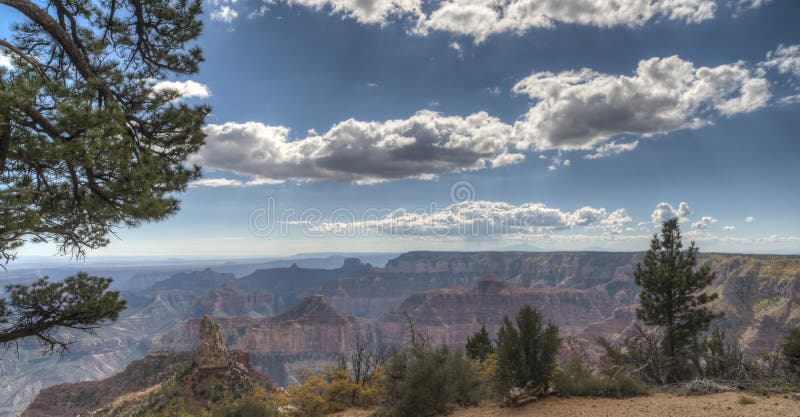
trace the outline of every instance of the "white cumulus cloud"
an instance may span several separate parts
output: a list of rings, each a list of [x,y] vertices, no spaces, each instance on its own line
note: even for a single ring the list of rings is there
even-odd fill
[[[680,202],[678,207],[676,210],[671,204],[664,202],[658,204],[656,208],[651,215],[652,222],[656,224],[660,224],[673,218],[678,218],[680,222],[684,222],[688,220],[688,216],[692,214],[688,204],[685,202]]]
[[[277,183],[277,182],[266,179],[255,178],[255,179],[244,181],[236,179],[222,178],[201,178],[203,179],[196,180],[190,183],[190,187],[209,187],[213,188],[226,187],[246,187]]]
[[[205,145],[196,156],[194,161],[204,166],[277,181],[296,179],[304,180],[327,179],[346,182],[371,183],[403,178],[430,178],[443,173],[480,169],[518,163],[525,157],[517,152],[510,141],[512,127],[481,111],[466,117],[448,116],[426,110],[417,113],[408,118],[381,122],[366,122],[350,119],[339,123],[323,134],[309,136],[296,140],[290,140],[288,127],[270,126],[255,122],[215,124],[208,125],[205,130],[208,136]]]
[[[354,19],[360,23],[385,25],[389,22],[391,18],[397,18],[406,15],[421,16],[422,0],[372,0],[368,1],[358,0],[288,0],[287,3],[291,5],[299,5],[318,10],[328,9],[332,14],[340,14]]]
[[[771,0],[739,0],[738,5],[739,7],[744,8],[757,8],[765,5],[771,2]]]
[[[211,12],[211,19],[217,21],[226,23],[230,23],[238,17],[238,12],[229,5],[224,4],[219,6]]]
[[[571,212],[549,207],[541,203],[526,203],[519,205],[490,201],[465,201],[448,206],[440,210],[430,212],[410,211],[403,209],[392,210],[382,215],[371,216],[366,219],[339,221],[325,221],[312,226],[315,230],[324,231],[354,232],[363,231],[376,232],[382,234],[410,236],[452,236],[519,235],[534,235],[575,228],[576,227],[597,225],[607,218],[605,209],[586,206]]]
[[[210,187],[214,188],[221,187],[238,187],[244,185],[242,181],[234,179],[220,178],[205,178],[197,180],[190,183],[190,187]]]
[[[774,68],[780,73],[785,74],[791,74],[800,77],[800,44],[785,46],[780,44],[777,49],[768,53],[767,55],[767,59],[761,63],[763,67]]]
[[[633,135],[650,136],[688,128],[698,128],[713,122],[715,116],[724,116],[753,111],[766,105],[771,95],[767,80],[757,75],[741,62],[713,67],[695,67],[693,63],[675,56],[641,60],[633,76],[603,74],[587,68],[559,73],[537,72],[519,82],[512,88],[515,93],[527,95],[538,102],[514,126],[520,142],[533,144],[537,149],[586,149],[619,135]]]
[[[0,52],[0,67],[4,67],[7,69],[13,69],[13,65],[10,58],[7,56],[5,52],[1,51]]]
[[[567,159],[563,156],[561,152],[559,152],[551,158],[551,162],[547,169],[550,171],[554,171],[560,168],[565,167],[569,167],[571,164],[571,160]]]
[[[716,223],[718,219],[708,216],[704,216],[699,220],[693,223],[692,226],[693,229],[701,230],[705,230],[706,229],[712,224]]]
[[[647,138],[681,129],[698,128],[711,124],[718,118],[753,111],[766,105],[771,95],[769,85],[762,71],[751,70],[742,62],[711,67],[697,67],[691,62],[674,56],[640,61],[633,75],[609,75],[586,69],[557,73],[537,72],[518,82],[512,90],[535,100],[524,116],[511,125],[484,112],[463,116],[450,116],[424,109],[407,118],[382,121],[362,121],[351,119],[338,123],[322,134],[310,133],[306,137],[290,138],[289,128],[253,122],[213,124],[206,127],[207,141],[194,161],[205,166],[276,181],[330,179],[347,182],[370,183],[406,178],[430,179],[440,174],[489,168],[518,163],[524,159],[526,153],[555,150],[559,153],[551,157],[550,171],[569,166],[572,162],[564,152],[575,150],[592,150],[587,159],[601,158],[633,150],[638,146],[638,140],[625,143],[614,140],[621,136]],[[207,87],[188,83],[180,87],[189,95],[208,95]]]
[[[152,88],[156,91],[167,90],[174,90],[178,92],[182,98],[208,98],[211,94],[210,90],[206,85],[190,80],[185,81],[161,81],[154,84]]]
[[[394,0],[264,0],[264,4],[268,6],[278,1],[324,11],[353,19],[362,24],[374,24],[382,26],[395,22],[408,23],[409,32],[423,37],[436,30],[472,38],[475,43],[480,43],[491,36],[504,33],[522,34],[531,29],[553,29],[561,23],[604,28],[617,27],[637,28],[654,22],[667,21],[694,24],[713,19],[723,0]],[[745,9],[752,9],[766,4],[770,0],[735,0],[723,2],[736,14]]]
[[[624,209],[619,209],[609,214],[606,218],[602,219],[600,223],[602,228],[609,232],[614,234],[618,234],[622,233],[627,224],[634,220],[628,215],[626,210]]]
[[[476,42],[481,42],[491,35],[502,33],[513,33],[520,34],[532,28],[553,28],[556,24],[563,23],[602,27],[612,27],[616,26],[639,27],[657,18],[692,23],[696,23],[713,18],[717,7],[714,0],[444,0],[430,14],[419,19],[415,32],[421,34],[426,34],[432,30],[444,31],[474,38]]]

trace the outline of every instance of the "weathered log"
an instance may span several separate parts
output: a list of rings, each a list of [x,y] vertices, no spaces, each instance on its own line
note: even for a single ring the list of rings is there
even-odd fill
[[[547,396],[550,392],[548,386],[544,385],[537,385],[529,383],[524,387],[514,387],[510,389],[508,394],[506,397],[506,405],[513,407],[520,407],[538,400],[539,398]]]

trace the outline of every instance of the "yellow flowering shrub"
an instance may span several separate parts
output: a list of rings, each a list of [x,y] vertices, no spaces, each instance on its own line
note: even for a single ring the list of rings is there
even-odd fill
[[[292,417],[315,417],[343,410],[356,405],[371,405],[377,402],[383,390],[379,382],[380,378],[373,378],[371,382],[364,384],[357,384],[346,369],[328,367],[317,373],[310,370],[301,370],[297,373],[299,384],[291,386],[283,393],[278,396],[278,401],[283,412]]]

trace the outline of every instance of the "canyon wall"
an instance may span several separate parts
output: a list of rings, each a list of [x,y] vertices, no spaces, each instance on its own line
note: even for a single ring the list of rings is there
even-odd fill
[[[435,254],[422,252],[406,254],[388,263],[386,269],[371,277],[377,285],[372,288],[362,279],[358,288],[379,292],[388,285],[385,274],[410,274],[415,280],[391,280],[394,293],[410,292],[421,287],[436,287],[445,283],[474,281],[475,274],[486,272],[497,277],[476,285],[424,291],[410,295],[397,307],[383,314],[377,326],[390,337],[401,335],[406,325],[402,312],[409,312],[418,328],[429,334],[435,343],[460,345],[484,323],[492,335],[496,332],[504,315],[512,316],[524,303],[542,309],[544,317],[559,325],[563,334],[593,340],[598,336],[617,340],[635,321],[638,288],[633,282],[632,271],[641,254],[587,253],[523,254],[517,253]],[[774,350],[788,330],[800,324],[800,257],[790,256],[706,254],[700,257],[700,264],[709,266],[717,273],[711,289],[721,295],[711,308],[724,313],[711,325],[725,329],[728,335],[738,340],[745,353],[754,356]],[[346,293],[340,283],[339,296],[333,304],[344,309],[368,306],[373,310],[356,310],[363,314],[376,313],[387,307],[372,300],[361,300]],[[480,286],[490,284],[491,292]]]
[[[363,277],[348,278],[325,282],[319,292],[328,297],[332,306],[342,311],[361,317],[376,318],[396,307],[407,297],[424,291],[455,286],[473,286],[477,278],[488,275],[495,275],[515,286],[533,288],[591,288],[602,284],[615,294],[619,291],[625,301],[631,301],[634,290],[632,275],[635,265],[643,255],[639,253],[572,252],[540,253],[515,252],[409,252],[389,261],[384,268],[375,268]]]
[[[279,315],[267,318],[241,317],[219,317],[215,318],[226,347],[249,353],[254,367],[267,374],[278,383],[284,385],[293,380],[295,369],[303,367],[317,368],[343,354],[350,352],[357,337],[365,336],[374,330],[369,324],[351,315],[340,312],[332,308],[322,296],[312,295],[303,299],[293,308]],[[165,333],[156,344],[156,348],[174,351],[191,350],[199,332],[200,320],[193,319],[185,322],[173,331]]]
[[[528,288],[511,286],[500,277],[488,276],[478,280],[474,287],[457,287],[429,291],[411,296],[395,309],[383,315],[377,324],[382,334],[393,340],[402,340],[408,326],[407,314],[412,320],[415,330],[425,336],[435,345],[443,344],[462,347],[468,337],[485,325],[491,335],[495,335],[501,326],[504,315],[512,318],[523,305],[530,305],[541,309],[544,319],[559,325],[562,336],[577,335],[590,324],[600,321],[611,315],[615,306],[614,299],[604,288],[596,287],[589,289],[565,288]]]

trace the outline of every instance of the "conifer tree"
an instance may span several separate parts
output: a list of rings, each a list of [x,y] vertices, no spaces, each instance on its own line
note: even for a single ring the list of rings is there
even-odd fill
[[[785,370],[786,374],[797,382],[800,382],[800,326],[797,326],[792,329],[783,342],[781,346],[781,351],[785,364]]]
[[[640,305],[636,311],[637,318],[652,326],[661,326],[664,331],[662,346],[667,361],[666,380],[676,379],[676,370],[681,366],[687,352],[699,333],[707,330],[711,321],[720,315],[708,309],[707,305],[717,298],[717,294],[705,292],[716,276],[707,265],[697,269],[697,258],[698,250],[693,241],[688,249],[683,249],[678,219],[674,218],[663,223],[661,239],[655,234],[643,261],[637,265],[634,277],[636,284],[642,287],[639,297]]]
[[[494,352],[494,347],[484,324],[480,330],[468,338],[465,347],[468,358],[483,362],[490,354]]]
[[[497,337],[497,348],[499,380],[505,390],[514,387],[523,387],[530,383],[534,385],[546,387],[555,367],[555,361],[559,346],[559,331],[558,327],[550,323],[544,326],[540,312],[527,305],[520,309],[516,316],[516,327],[506,315]]]
[[[177,212],[180,203],[175,194],[185,190],[189,182],[200,175],[199,167],[186,164],[204,142],[203,126],[209,107],[184,103],[176,89],[155,87],[159,81],[174,81],[197,72],[203,55],[194,43],[201,31],[201,0],[0,0],[0,14],[18,17],[8,38],[0,38],[0,52],[12,65],[0,66],[0,268],[15,258],[17,248],[28,242],[50,242],[59,253],[83,258],[88,250],[105,246],[116,229],[160,220]],[[114,291],[109,291],[110,279],[79,274],[59,283],[43,279],[29,286],[9,286],[5,299],[0,297],[0,346],[34,336],[49,350],[64,350],[70,343],[58,329],[93,330],[106,320],[115,320],[125,304]]]
[[[184,191],[189,181],[199,176],[199,168],[186,163],[204,142],[203,127],[209,108],[182,102],[176,89],[155,88],[156,83],[196,73],[203,54],[194,44],[202,29],[200,0],[0,0],[0,13],[19,17],[7,39],[0,38],[0,51],[12,64],[0,67],[0,266],[14,258],[16,249],[26,242],[52,242],[61,253],[83,257],[87,250],[105,246],[116,227],[135,227],[143,222],[158,221],[178,211],[179,201],[174,193]]]
[[[107,320],[116,320],[120,312],[125,308],[126,302],[119,298],[119,292],[108,290],[112,279],[89,276],[83,272],[59,282],[51,282],[46,278],[39,279],[29,286],[21,285],[10,285],[6,287],[8,299],[0,298],[0,347],[15,343],[24,338],[33,338],[39,341],[45,352],[54,351],[64,352],[75,339],[59,331],[63,329],[76,330],[92,333]]]

